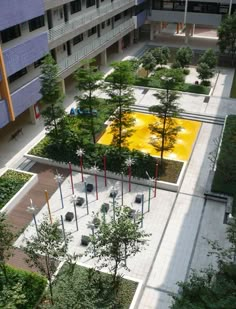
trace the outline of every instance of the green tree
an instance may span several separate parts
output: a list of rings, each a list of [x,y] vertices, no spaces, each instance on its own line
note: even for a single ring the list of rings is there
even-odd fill
[[[12,229],[11,225],[7,222],[5,213],[0,212],[0,268],[2,271],[4,275],[6,282],[8,281],[6,266],[6,264],[7,260],[11,257],[13,253],[12,250],[12,244],[15,237],[15,235],[12,231]]]
[[[149,125],[151,132],[155,137],[151,139],[150,143],[152,144],[155,149],[161,153],[161,159],[160,163],[161,167],[160,171],[163,172],[163,157],[165,151],[170,151],[174,147],[177,135],[181,128],[177,126],[176,121],[171,117],[177,117],[182,110],[179,107],[179,103],[176,102],[179,97],[174,91],[169,91],[171,84],[172,86],[173,81],[172,79],[168,79],[162,82],[165,82],[166,91],[158,92],[154,95],[160,103],[158,105],[154,105],[149,108],[150,111],[156,113],[157,118],[157,122]]]
[[[140,62],[145,70],[146,70],[147,74],[147,77],[151,71],[154,70],[155,66],[157,65],[156,60],[153,55],[152,52],[147,52],[141,57]]]
[[[229,54],[233,65],[236,51],[236,13],[233,14],[222,19],[220,26],[218,28],[218,45],[222,53]]]
[[[187,281],[178,283],[181,290],[181,293],[173,297],[173,303],[170,309],[210,309],[214,308],[231,309],[235,308],[236,298],[236,266],[235,262],[236,234],[236,221],[233,219],[227,229],[227,238],[230,244],[230,246],[226,249],[222,248],[217,241],[208,241],[211,247],[211,250],[208,255],[216,255],[218,268],[214,269],[210,266],[203,270],[199,273],[195,272],[192,273]]]
[[[113,277],[113,285],[115,294],[116,296],[120,281],[120,277],[118,274],[118,270],[123,268],[129,270],[127,263],[127,259],[132,256],[134,256],[141,251],[142,246],[147,242],[147,237],[150,235],[141,230],[140,230],[138,222],[134,222],[130,217],[130,211],[129,207],[116,207],[115,221],[114,219],[108,222],[103,216],[102,221],[91,240],[93,246],[89,249],[89,253],[94,257],[98,259],[98,268],[108,267]]]
[[[102,87],[101,81],[103,76],[102,72],[98,71],[97,66],[93,65],[96,59],[94,59],[84,61],[84,66],[81,67],[75,72],[74,77],[77,83],[77,89],[83,93],[80,95],[75,97],[76,101],[79,102],[79,106],[83,108],[88,108],[90,116],[89,117],[89,130],[91,133],[94,145],[96,143],[95,120],[93,113],[93,109],[99,104],[99,100],[94,94],[94,92]],[[84,118],[86,123],[88,122],[87,118]]]
[[[165,65],[167,64],[170,57],[170,51],[168,47],[159,47],[161,48],[156,48],[151,51],[152,54],[156,61],[156,65]]]
[[[190,65],[191,61],[192,61],[193,53],[190,47],[182,47],[178,49],[176,53],[176,62],[183,68],[184,68],[189,65]]]
[[[199,79],[202,80],[202,84],[208,84],[208,80],[214,76],[214,70],[213,70],[208,66],[209,65],[203,62],[202,62],[198,64],[197,69],[196,69],[199,75],[198,76]]]
[[[214,70],[216,66],[217,62],[217,58],[214,51],[210,48],[211,49],[207,49],[204,53],[199,59],[198,63],[200,64],[201,63],[206,63],[211,70]]]
[[[23,284],[19,282],[12,286],[10,285],[5,285],[1,291],[0,289],[0,308],[11,309],[24,308],[21,306],[27,303],[27,300],[23,292],[22,285]]]
[[[130,105],[134,104],[135,100],[131,86],[133,83],[134,77],[132,68],[129,62],[123,61],[125,62],[116,62],[112,64],[114,70],[111,74],[111,79],[106,88],[106,92],[110,99],[110,103],[114,108],[114,112],[110,118],[112,122],[110,126],[113,137],[112,144],[119,148],[119,153],[121,153],[121,148],[127,144],[125,144],[127,139],[133,132],[134,119],[131,114]]]
[[[60,226],[58,220],[51,224],[45,217],[38,229],[37,235],[32,236],[26,240],[26,245],[23,249],[27,256],[26,261],[30,267],[36,267],[41,273],[47,277],[49,283],[49,287],[51,298],[51,302],[53,305],[53,300],[52,277],[59,262],[66,257],[67,251],[68,243],[70,239],[70,235],[66,235],[66,240],[64,239],[62,231],[59,226]]]
[[[43,110],[42,114],[46,128],[50,131],[50,135],[58,140],[58,127],[57,123],[58,119],[62,118],[65,112],[62,104],[63,100],[63,96],[61,87],[59,81],[58,75],[59,71],[58,72],[58,67],[51,55],[49,54],[44,58],[43,63],[41,69],[41,74],[40,78],[41,86],[40,92],[42,95],[42,101],[45,105],[45,109]]]

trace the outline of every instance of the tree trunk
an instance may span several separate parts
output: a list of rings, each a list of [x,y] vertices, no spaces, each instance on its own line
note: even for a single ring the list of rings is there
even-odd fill
[[[92,106],[91,102],[92,94],[90,90],[89,97],[89,103],[90,119],[91,131],[92,133],[93,143],[96,144],[96,138],[94,126],[94,121],[92,111]]]
[[[54,105],[53,104],[51,105],[52,109],[52,114],[54,125],[55,132],[56,136],[56,138],[58,138],[58,134],[57,123],[55,117]]]

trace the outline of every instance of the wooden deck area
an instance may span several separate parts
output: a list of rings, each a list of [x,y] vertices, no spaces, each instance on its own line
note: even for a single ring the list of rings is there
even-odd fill
[[[38,183],[21,199],[17,205],[7,216],[9,222],[16,233],[20,233],[32,220],[32,214],[27,212],[27,208],[30,204],[30,198],[32,199],[34,204],[37,208],[37,213],[44,206],[46,202],[44,190],[48,190],[49,199],[57,189],[58,186],[54,179],[56,172],[56,170],[66,178],[69,174],[69,170],[62,169],[48,166],[36,163],[29,171],[38,174]],[[13,256],[9,259],[8,264],[18,268],[29,269],[29,268],[25,261],[24,262],[25,256],[21,249],[15,248]]]

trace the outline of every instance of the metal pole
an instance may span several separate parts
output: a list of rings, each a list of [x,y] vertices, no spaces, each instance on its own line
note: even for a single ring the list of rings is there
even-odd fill
[[[141,211],[142,215],[141,220],[141,227],[143,227],[143,220],[144,206],[144,194],[142,194],[142,198]]]
[[[64,225],[63,217],[61,214],[60,218],[61,216],[61,221],[63,234],[65,243],[66,243],[66,237]]]
[[[113,218],[115,222],[115,197],[113,193]]]
[[[98,200],[98,191],[97,178],[97,174],[95,174],[95,180],[96,194],[96,200]]]
[[[107,182],[106,167],[106,155],[103,156],[104,170],[104,177],[105,187],[107,187]]]
[[[58,183],[59,187],[61,200],[62,206],[63,209],[64,207],[64,205],[62,193],[61,182],[59,181]]]
[[[74,189],[73,178],[72,171],[71,162],[69,162],[69,168],[71,183],[72,189],[72,193],[74,196]]]
[[[229,8],[228,15],[230,16],[231,15],[232,7],[232,0],[230,0]]]
[[[148,212],[150,212],[150,204],[151,192],[151,188],[149,184],[149,189],[148,202]]]
[[[128,169],[129,179],[129,192],[131,192],[131,167],[130,165]]]
[[[36,218],[34,213],[32,213],[33,218],[36,230],[38,236],[39,236],[38,232],[38,228]]]
[[[80,158],[80,162],[81,174],[81,178],[82,182],[84,182],[83,169],[83,155],[81,155]]]
[[[155,184],[154,191],[154,197],[156,197],[157,185],[158,170],[158,165],[156,162],[155,169],[155,179],[154,186]]]
[[[121,174],[121,191],[122,199],[121,204],[123,207],[123,193],[124,195],[123,188],[123,177],[124,175],[122,171]]]
[[[74,206],[75,217],[77,232],[78,230],[78,226],[77,217],[76,204],[74,200],[73,204]]]
[[[47,202],[48,212],[51,225],[53,223],[52,220],[51,212],[49,202],[48,194],[47,190],[45,190],[46,204]]]
[[[87,210],[87,214],[89,214],[88,200],[87,191],[87,184],[88,183],[84,182],[85,186],[85,190],[86,204]]]
[[[188,0],[185,0],[185,5],[184,18],[184,26],[186,26],[187,13],[188,7]]]

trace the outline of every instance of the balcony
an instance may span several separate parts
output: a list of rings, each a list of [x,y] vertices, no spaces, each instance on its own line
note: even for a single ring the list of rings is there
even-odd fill
[[[110,17],[114,16],[120,12],[129,8],[133,6],[135,2],[134,0],[119,0],[106,5],[101,5],[100,7],[93,10],[85,14],[81,14],[81,16],[73,19],[63,24],[57,26],[53,28],[48,31],[48,38],[51,49],[62,43],[70,39],[79,34],[78,31],[81,33],[109,18]],[[54,42],[63,36],[67,36],[64,40],[57,43],[58,42]],[[71,36],[67,35],[71,34]]]
[[[73,73],[76,68],[79,67],[79,62],[84,59],[94,57],[107,48],[113,44],[118,40],[131,31],[135,29],[134,19],[130,19],[102,36],[96,39],[91,43],[81,48],[78,52],[73,54],[69,56],[63,61],[57,64],[59,65],[60,77],[64,78],[68,76]]]

